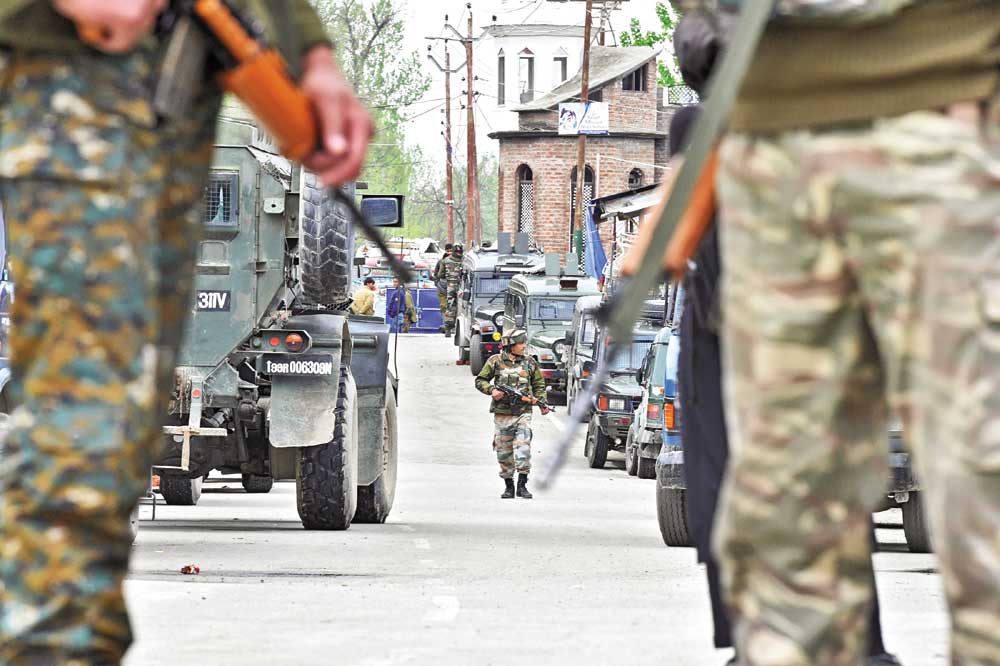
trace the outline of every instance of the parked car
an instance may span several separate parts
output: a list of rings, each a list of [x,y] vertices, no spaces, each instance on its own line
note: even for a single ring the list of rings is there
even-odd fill
[[[674,428],[674,405],[665,401],[666,392],[675,393],[674,379],[668,377],[667,369],[671,364],[676,368],[676,353],[671,359],[670,340],[675,333],[674,329],[668,326],[660,329],[635,377],[642,389],[642,399],[634,413],[625,446],[626,473],[645,479],[655,479],[655,464],[661,448],[665,425]]]
[[[454,341],[459,351],[459,360],[468,360],[472,374],[478,375],[489,356],[500,351],[501,326],[497,315],[503,311],[508,284],[515,275],[542,272],[544,268],[544,254],[529,249],[528,235],[518,234],[517,247],[512,247],[510,234],[499,234],[498,245],[486,245],[464,253],[462,280],[458,303]]]
[[[580,298],[599,294],[596,279],[576,274],[563,273],[552,275],[558,269],[558,261],[550,260],[547,275],[517,275],[509,282],[503,315],[495,317],[498,323],[502,322],[503,329],[524,328],[528,334],[528,345],[527,352],[538,360],[541,372],[545,379],[547,391],[553,404],[565,404],[567,383],[567,376],[564,355],[566,344],[566,334],[572,325],[576,303]]]
[[[584,452],[591,468],[604,468],[609,450],[624,451],[625,444],[635,411],[642,400],[642,388],[636,380],[636,374],[660,330],[641,321],[634,331],[632,342],[609,361],[610,376],[597,394],[587,433]],[[602,331],[598,329],[595,359],[599,359],[608,353],[609,337]]]

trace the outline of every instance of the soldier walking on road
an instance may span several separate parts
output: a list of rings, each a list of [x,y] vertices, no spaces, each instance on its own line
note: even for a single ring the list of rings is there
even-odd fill
[[[442,260],[441,265],[436,276],[438,280],[444,280],[447,287],[447,304],[444,323],[444,332],[445,336],[453,335],[457,313],[457,306],[459,291],[461,283],[461,275],[463,259],[463,246],[459,242],[453,245],[451,255]]]
[[[439,277],[443,263],[451,255],[453,247],[453,243],[447,243],[445,246],[444,256],[437,262],[434,268],[433,276],[435,280],[439,301],[439,305],[442,321],[442,327],[446,317],[447,305],[447,280],[443,277]]]
[[[731,454],[714,541],[735,623],[740,664],[747,666],[852,665],[862,663],[871,597],[869,516],[885,493],[887,412],[900,412],[924,490],[908,501],[924,501],[951,614],[953,665],[1000,665],[1000,250],[1000,4],[994,0],[882,3],[903,8],[866,25],[772,23],[766,30],[740,91],[720,153],[719,189],[726,388]]]
[[[519,498],[531,499],[532,495],[526,487],[531,467],[531,425],[532,407],[545,399],[545,380],[535,359],[525,355],[527,332],[522,329],[517,329],[505,336],[504,351],[489,358],[474,382],[480,392],[493,397],[490,410],[494,415],[495,431],[493,445],[500,467],[500,477],[505,481],[505,492],[500,496],[506,500],[515,496],[513,477],[515,470],[519,473],[516,493]],[[524,396],[521,401],[515,402],[508,399],[507,395],[496,388],[494,384],[514,388]],[[544,406],[540,409],[543,415],[548,414],[550,410]]]
[[[165,413],[185,316],[191,308],[192,278],[221,91],[212,87],[201,90],[183,121],[157,118],[150,84],[161,62],[160,48],[150,33],[166,0],[0,0],[0,175],[12,270],[18,289],[11,332],[13,410],[0,475],[0,662],[5,666],[113,666],[119,664],[132,639],[122,592],[131,546],[129,516],[148,483],[151,461],[163,438],[157,426]],[[321,22],[305,0],[271,3],[231,0],[230,6],[261,9],[257,17],[286,57],[317,112],[323,143],[305,164],[329,185],[352,180],[359,172],[372,131],[371,120],[337,66]],[[96,28],[97,48],[82,43],[75,24]]]

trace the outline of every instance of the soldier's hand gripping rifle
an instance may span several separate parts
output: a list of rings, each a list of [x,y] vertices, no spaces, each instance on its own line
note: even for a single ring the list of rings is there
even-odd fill
[[[220,87],[238,97],[275,139],[282,155],[299,163],[316,151],[320,143],[319,124],[311,101],[290,75],[288,66],[281,54],[267,43],[263,28],[248,16],[239,15],[225,0],[173,0],[160,18],[157,31],[164,44],[161,70],[153,101],[155,110],[165,118],[183,118],[210,76]],[[412,278],[409,269],[389,250],[380,234],[359,211],[353,199],[338,188],[330,188],[330,196],[348,208],[366,236],[379,247],[396,276],[406,285]],[[77,28],[82,40],[96,46],[101,44],[105,30],[101,26],[81,25]]]
[[[632,331],[649,290],[664,274],[665,252],[676,229],[679,233],[671,255],[666,258],[671,272],[677,267],[682,272],[706,228],[714,208],[714,153],[718,139],[774,5],[774,0],[743,0],[739,17],[732,27],[730,40],[709,86],[706,104],[695,125],[692,140],[685,153],[685,160],[667,190],[668,196],[657,217],[651,221],[647,244],[637,259],[633,277],[599,308],[596,316],[610,331],[611,343],[586,391],[571,406],[566,430],[556,449],[556,454],[547,460],[539,479],[542,488],[551,487],[575,440],[580,423],[578,415],[586,411],[609,376],[613,358],[632,337]],[[679,229],[679,223],[689,212],[686,226]]]
[[[523,403],[528,404],[536,404],[543,410],[550,411],[554,413],[555,409],[548,404],[544,399],[535,398],[524,393],[513,387],[500,384],[494,384],[493,388],[504,394],[511,406]]]

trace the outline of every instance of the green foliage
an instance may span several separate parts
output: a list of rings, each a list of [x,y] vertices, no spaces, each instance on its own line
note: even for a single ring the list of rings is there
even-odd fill
[[[360,97],[370,109],[377,129],[361,179],[368,181],[370,193],[407,194],[422,157],[420,149],[406,146],[405,133],[407,117],[405,109],[421,98],[431,86],[431,79],[424,70],[422,57],[416,50],[408,53],[399,49],[404,37],[403,9],[400,0],[310,0],[334,41],[340,66]]]
[[[672,38],[676,25],[676,21],[665,3],[657,2],[655,9],[661,24],[662,31],[642,31],[641,25],[638,19],[633,18],[628,31],[621,33],[620,38],[621,45],[626,47],[635,46],[657,46],[668,43]],[[662,61],[658,62],[658,85],[666,87],[679,85],[683,83],[675,73],[679,69],[674,58],[673,69],[666,63]]]
[[[447,240],[447,217],[448,213],[446,179],[443,169],[436,165],[421,169],[416,179],[412,194],[407,203],[407,228],[404,233],[408,237],[432,237],[442,240]],[[480,208],[482,219],[482,239],[496,239],[498,224],[498,185],[499,163],[496,156],[488,154],[479,159],[478,174]],[[464,240],[468,213],[467,190],[467,169],[456,164],[454,171],[453,189],[455,206],[454,223],[454,235],[457,240]]]

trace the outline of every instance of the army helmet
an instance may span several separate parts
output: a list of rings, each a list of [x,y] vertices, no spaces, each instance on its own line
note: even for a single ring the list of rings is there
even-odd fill
[[[503,342],[504,346],[509,348],[516,344],[522,343],[526,343],[528,337],[526,329],[517,328],[504,335]]]
[[[455,254],[462,254],[464,250],[463,244],[459,243],[455,243],[452,247],[452,253]]]

